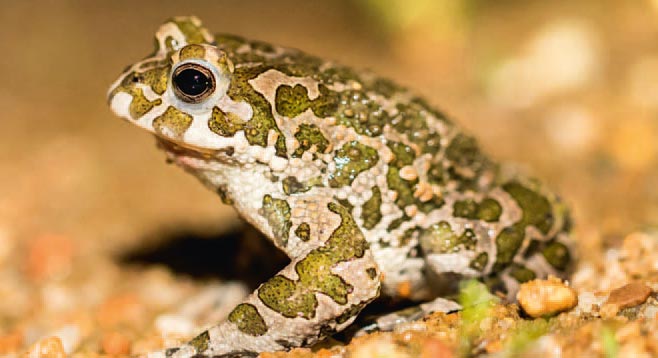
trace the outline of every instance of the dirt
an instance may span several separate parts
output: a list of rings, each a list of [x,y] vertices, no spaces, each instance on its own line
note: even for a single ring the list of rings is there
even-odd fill
[[[386,333],[375,333],[343,342],[334,337],[316,346],[283,353],[265,353],[262,357],[448,357],[471,356],[658,357],[658,230],[658,140],[658,1],[455,1],[456,7],[433,2],[374,1],[175,1],[46,2],[9,0],[2,3],[0,34],[3,52],[0,62],[0,278],[0,357],[125,357],[179,344],[223,317],[241,298],[285,260],[257,242],[228,206],[181,171],[166,163],[151,137],[113,117],[105,103],[106,88],[125,65],[148,54],[157,24],[172,15],[198,14],[213,31],[232,33],[295,47],[357,67],[368,68],[418,91],[475,135],[491,155],[549,183],[571,207],[580,260],[568,285],[578,295],[577,306],[559,314],[531,319],[515,304],[492,303],[483,308],[451,314],[435,314]],[[251,260],[265,255],[272,260]]]

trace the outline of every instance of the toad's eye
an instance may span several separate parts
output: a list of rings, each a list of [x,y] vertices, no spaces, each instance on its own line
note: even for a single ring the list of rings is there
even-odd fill
[[[203,66],[195,63],[183,64],[176,68],[172,77],[173,81],[173,88],[177,97],[186,102],[191,103],[197,103],[201,102],[210,96],[214,91],[216,87],[215,78],[210,70]]]

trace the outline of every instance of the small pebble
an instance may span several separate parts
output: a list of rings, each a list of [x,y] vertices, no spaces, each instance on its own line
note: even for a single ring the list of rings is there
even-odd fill
[[[560,280],[554,277],[550,277],[546,280],[535,280],[522,284],[517,295],[517,300],[524,311],[530,316],[534,318],[551,315],[571,309],[577,305],[578,299],[575,291],[566,285]]]
[[[36,343],[29,348],[25,355],[26,358],[66,358],[67,356],[61,341],[58,337],[53,336],[41,340]]]
[[[129,354],[131,349],[131,343],[130,339],[123,334],[116,332],[110,332],[105,334],[104,334],[101,340],[101,346],[104,352],[110,355],[122,355]]]
[[[651,293],[651,289],[645,284],[641,282],[634,282],[611,291],[606,304],[612,304],[616,305],[621,309],[632,307],[636,306],[645,302]]]
[[[71,354],[79,345],[82,338],[81,335],[81,330],[79,326],[74,324],[70,324],[62,327],[52,333],[52,335],[60,339],[62,346],[64,350],[67,354]]]

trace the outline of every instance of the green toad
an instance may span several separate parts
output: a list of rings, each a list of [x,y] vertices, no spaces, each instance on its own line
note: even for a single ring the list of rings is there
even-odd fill
[[[512,294],[521,282],[551,274],[563,276],[571,261],[568,239],[569,221],[565,208],[556,197],[536,182],[520,177],[503,177],[496,165],[480,151],[475,140],[420,98],[392,82],[290,49],[225,34],[211,35],[195,17],[178,17],[164,23],[156,33],[156,52],[126,69],[109,91],[109,102],[115,114],[154,134],[170,160],[198,178],[291,258],[291,263],[245,299],[225,319],[183,346],[159,354],[174,357],[252,356],[258,353],[309,345],[348,326],[366,305],[381,295],[427,302],[451,291],[459,278],[478,277],[495,289]]]

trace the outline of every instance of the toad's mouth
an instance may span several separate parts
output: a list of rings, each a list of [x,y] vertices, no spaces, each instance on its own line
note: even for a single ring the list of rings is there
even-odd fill
[[[156,136],[158,149],[159,148],[165,151],[169,160],[183,166],[190,166],[194,167],[203,166],[202,163],[217,162],[223,162],[230,161],[230,159],[233,154],[233,148],[229,147],[225,149],[210,149],[198,147],[192,145],[180,143]]]

